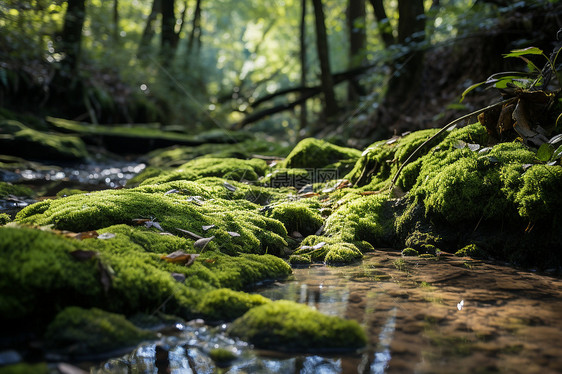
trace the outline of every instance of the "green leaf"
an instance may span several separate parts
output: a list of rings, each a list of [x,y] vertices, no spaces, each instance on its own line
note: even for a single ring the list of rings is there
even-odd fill
[[[536,157],[541,161],[546,162],[550,160],[553,155],[554,151],[554,150],[553,146],[547,143],[543,143],[538,149]]]
[[[460,102],[462,102],[467,94],[479,86],[484,84],[487,82],[481,82],[474,84],[469,87],[462,93]]]
[[[504,54],[504,57],[518,57],[526,55],[542,55],[543,51],[540,49],[536,47],[528,47],[528,48],[512,50],[509,54]]]
[[[555,150],[552,156],[552,160],[557,160],[561,158],[562,158],[562,145]]]

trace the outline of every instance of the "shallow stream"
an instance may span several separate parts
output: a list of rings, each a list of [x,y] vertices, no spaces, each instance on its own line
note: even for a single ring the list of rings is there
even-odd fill
[[[171,373],[213,373],[219,370],[208,354],[214,348],[225,348],[239,357],[221,369],[223,373],[520,373],[562,373],[562,279],[556,276],[458,257],[443,253],[438,260],[403,258],[396,252],[378,251],[367,255],[361,263],[343,267],[329,267],[317,265],[304,269],[295,269],[292,279],[255,291],[272,299],[287,299],[307,304],[327,314],[358,320],[367,330],[369,345],[364,351],[351,355],[327,356],[290,356],[252,350],[250,346],[227,338],[223,333],[225,326],[210,328],[196,322],[177,326],[179,332],[158,342],[142,345],[130,354],[107,361],[93,369],[93,373],[153,373],[158,371],[155,358],[157,350],[166,353],[166,364]]]

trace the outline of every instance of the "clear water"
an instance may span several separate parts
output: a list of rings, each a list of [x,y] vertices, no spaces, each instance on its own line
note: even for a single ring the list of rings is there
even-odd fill
[[[369,346],[357,354],[334,356],[302,355],[290,356],[255,350],[246,343],[230,339],[224,333],[225,326],[210,328],[196,322],[181,326],[181,331],[175,336],[142,345],[128,355],[110,360],[92,369],[92,373],[157,373],[155,354],[157,345],[167,350],[170,373],[384,373],[562,373],[562,280],[558,276],[462,258],[443,253],[438,261],[402,258],[395,252],[378,251],[367,255],[360,264],[342,267],[329,267],[318,265],[305,269],[295,269],[291,280],[275,284],[255,291],[272,299],[288,299],[309,305],[324,313],[357,320],[364,326],[369,338]],[[219,347],[228,349],[237,355],[237,359],[221,369],[209,357],[210,350]]]

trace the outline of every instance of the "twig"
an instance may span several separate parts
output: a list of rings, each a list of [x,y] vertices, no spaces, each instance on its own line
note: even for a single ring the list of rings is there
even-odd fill
[[[392,180],[389,190],[392,190],[400,174],[403,169],[418,152],[428,143],[434,139],[452,126],[466,119],[479,114],[496,107],[501,106],[505,104],[509,104],[518,99],[517,97],[512,97],[481,109],[472,112],[454,120],[446,125],[442,128],[436,133],[424,142],[414,150],[400,167],[395,175]]]

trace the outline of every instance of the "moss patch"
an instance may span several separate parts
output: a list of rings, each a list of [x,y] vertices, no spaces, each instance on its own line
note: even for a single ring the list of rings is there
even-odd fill
[[[107,312],[96,308],[86,309],[75,307],[68,307],[59,313],[49,325],[45,334],[47,348],[75,355],[79,355],[106,352],[123,347],[131,347],[144,340],[156,339],[156,333],[139,329],[121,315]]]
[[[0,133],[4,134],[0,139],[0,148],[3,154],[18,156],[34,159],[35,158],[46,160],[78,160],[88,158],[88,153],[83,142],[78,137],[53,133],[49,134],[32,129],[21,123],[13,120],[0,120]]]
[[[304,236],[314,234],[323,225],[323,220],[319,211],[320,205],[317,200],[308,199],[304,199],[306,200],[282,202],[275,204],[267,211],[266,215],[283,223],[288,233],[291,234],[295,232],[298,232]]]
[[[357,322],[342,319],[338,317],[325,315],[307,306],[289,301],[282,300],[265,304],[254,308],[233,322],[227,331],[232,335],[248,341],[260,348],[300,352],[350,351],[363,347],[366,343],[366,336]]]
[[[211,321],[231,321],[241,316],[250,309],[256,306],[262,305],[271,301],[260,295],[255,294],[251,295],[246,293],[234,291],[226,288],[216,289],[205,294],[202,299],[197,308],[202,314]]]
[[[282,166],[289,168],[322,168],[342,160],[356,160],[362,153],[358,150],[334,145],[328,142],[322,140],[311,138],[307,138],[297,144],[287,157]]]
[[[16,185],[10,184],[12,183],[4,182],[0,181],[0,198],[4,198],[10,195],[21,197],[26,197],[33,196],[34,194],[33,190],[25,186]]]

